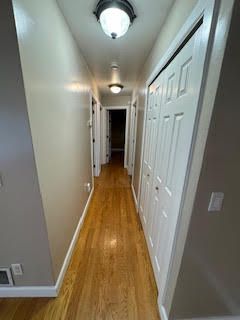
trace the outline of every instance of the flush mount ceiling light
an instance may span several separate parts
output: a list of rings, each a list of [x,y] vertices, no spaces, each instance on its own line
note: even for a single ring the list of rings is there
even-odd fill
[[[117,94],[121,92],[124,87],[120,84],[113,84],[109,85],[109,87],[112,93]]]
[[[100,0],[97,5],[96,9],[94,13],[101,25],[103,30],[107,35],[113,39],[119,38],[125,34],[136,17],[134,10],[131,4],[126,0]]]

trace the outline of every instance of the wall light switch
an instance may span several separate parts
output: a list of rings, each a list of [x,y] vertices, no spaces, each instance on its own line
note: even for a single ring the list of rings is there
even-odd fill
[[[221,211],[223,204],[224,197],[224,193],[222,192],[213,192],[211,195],[210,201],[209,204],[208,211],[211,212]]]
[[[21,276],[23,275],[23,271],[22,266],[21,264],[12,264],[11,267],[12,271],[15,276]]]
[[[0,176],[0,188],[3,187],[3,181],[1,173]]]

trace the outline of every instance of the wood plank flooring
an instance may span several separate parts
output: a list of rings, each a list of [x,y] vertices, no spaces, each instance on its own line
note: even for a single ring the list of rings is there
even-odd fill
[[[119,159],[115,158],[110,165],[104,166],[100,177],[96,179],[95,192],[69,267],[60,293],[59,297],[54,299],[45,298],[29,299],[0,299],[0,320],[96,320],[159,320],[157,305],[157,291],[144,237],[139,218],[136,213],[127,172],[119,163]]]

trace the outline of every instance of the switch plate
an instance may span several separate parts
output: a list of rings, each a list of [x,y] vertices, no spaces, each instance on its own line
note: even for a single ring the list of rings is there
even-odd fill
[[[211,195],[211,196],[208,209],[209,212],[216,212],[221,211],[223,204],[224,197],[224,193],[222,192],[213,192]]]
[[[0,188],[4,187],[3,186],[3,181],[1,173],[0,175]]]
[[[11,267],[12,271],[15,276],[21,276],[23,275],[23,271],[22,266],[21,264],[12,264]]]

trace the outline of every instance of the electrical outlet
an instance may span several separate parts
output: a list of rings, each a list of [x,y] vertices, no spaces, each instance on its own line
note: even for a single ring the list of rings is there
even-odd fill
[[[21,264],[12,264],[11,267],[12,271],[15,276],[21,276],[23,275],[23,271],[22,266]]]

